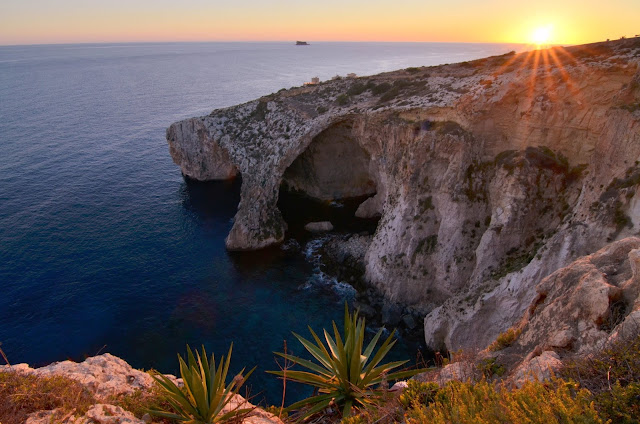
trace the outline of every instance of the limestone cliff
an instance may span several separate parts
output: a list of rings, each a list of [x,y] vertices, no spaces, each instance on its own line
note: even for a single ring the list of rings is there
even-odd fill
[[[511,338],[501,337],[505,341],[493,345],[490,354],[501,364],[511,369],[516,365],[511,377],[516,385],[520,385],[533,374],[543,378],[549,374],[549,369],[558,369],[564,360],[596,354],[616,342],[625,344],[632,343],[640,333],[640,238],[630,237],[610,244],[590,255],[582,257],[565,267],[558,270],[542,280],[536,287],[536,296],[530,303],[522,318],[510,331]]]
[[[484,347],[518,320],[536,295],[535,287],[543,278],[581,256],[592,253],[609,242],[640,232],[640,39],[627,40],[499,56],[464,63],[425,68],[412,68],[365,78],[334,80],[314,86],[284,90],[257,100],[173,124],[166,133],[172,156],[186,176],[203,180],[242,175],[241,201],[226,246],[233,250],[259,249],[283,241],[287,227],[276,204],[281,186],[299,190],[320,200],[376,193],[358,209],[358,216],[382,216],[365,257],[366,280],[389,300],[424,310],[426,342],[434,348]]]

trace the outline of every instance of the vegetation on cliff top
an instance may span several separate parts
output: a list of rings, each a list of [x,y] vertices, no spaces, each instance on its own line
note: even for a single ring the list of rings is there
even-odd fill
[[[203,345],[201,355],[197,350],[195,356],[187,345],[187,363],[179,354],[180,373],[185,387],[180,388],[170,379],[160,373],[153,373],[152,376],[158,385],[166,392],[169,402],[172,406],[171,410],[155,409],[150,409],[151,413],[161,417],[198,424],[210,424],[228,421],[248,413],[251,409],[233,408],[225,410],[238,392],[246,380],[254,372],[255,367],[244,376],[244,368],[228,385],[226,382],[230,364],[232,348],[231,344],[225,361],[225,356],[221,356],[217,365],[214,354],[209,360]]]
[[[339,408],[343,417],[351,416],[352,409],[358,410],[375,405],[382,396],[384,391],[379,387],[385,381],[396,380],[410,377],[424,371],[420,369],[416,370],[394,372],[390,371],[403,365],[408,361],[399,361],[380,364],[396,342],[393,331],[376,352],[375,350],[384,329],[378,331],[368,345],[364,349],[365,329],[365,318],[358,318],[358,310],[351,315],[345,303],[344,330],[342,337],[334,321],[333,324],[333,337],[324,329],[325,345],[313,330],[309,328],[315,342],[314,343],[294,333],[294,335],[319,364],[285,353],[275,353],[285,359],[306,368],[312,372],[285,370],[269,372],[286,379],[316,387],[316,395],[292,404],[286,411],[299,410],[299,417],[306,418],[318,413],[332,405]]]
[[[351,424],[404,422],[409,424],[428,423],[432,424],[511,423],[612,423],[635,424],[640,423],[640,334],[631,340],[619,341],[599,352],[569,361],[551,381],[529,381],[519,388],[511,387],[508,382],[482,372],[474,373],[479,377],[462,382],[454,380],[444,384],[423,380],[437,377],[437,370],[407,382],[407,386],[400,395],[389,395],[381,406],[369,409],[341,422]],[[487,363],[487,359],[476,362],[475,367],[480,372]]]
[[[303,414],[311,422],[321,422],[353,424],[376,423],[489,423],[611,423],[640,424],[640,333],[630,339],[620,340],[599,352],[565,361],[564,367],[549,381],[530,381],[517,388],[511,387],[507,380],[479,371],[470,380],[438,383],[439,370],[434,369],[409,382],[403,391],[389,391],[383,386],[372,390],[369,385],[359,388],[349,382],[341,387],[337,381],[340,368],[345,368],[347,355],[338,353],[348,347],[353,354],[360,345],[365,324],[354,315],[347,314],[344,343],[338,343],[341,337],[334,326],[334,337],[325,332],[328,348],[315,336],[316,345],[308,341],[303,343],[318,360],[333,361],[321,366],[284,354],[280,355],[311,369],[315,373],[287,372],[287,378],[293,381],[305,374],[299,381],[311,382],[321,388],[333,387],[327,393],[318,395],[312,402],[316,407],[312,414]],[[61,422],[71,417],[83,414],[97,401],[93,393],[78,382],[62,376],[40,377],[13,372],[0,372],[0,422],[6,424],[23,423],[32,412],[56,409],[52,419]],[[198,359],[189,354],[188,363],[181,361],[184,378],[193,380],[180,390],[181,396],[193,400],[205,393],[197,390],[208,369],[220,378],[225,394],[235,392],[239,378],[226,386],[222,377],[229,361],[222,359],[216,369],[213,359],[207,367],[205,352]],[[140,417],[150,409],[180,410],[181,406],[167,396],[159,385],[149,393],[139,392],[107,400]],[[351,356],[349,362],[355,364],[355,381],[362,381],[362,377],[381,383],[385,380],[384,372],[377,373],[373,370],[394,368],[389,364],[377,366],[392,343],[385,343],[369,362],[361,358],[370,356]],[[195,414],[187,416],[166,413],[165,423],[194,420]],[[238,417],[218,415],[218,420],[197,420],[192,422],[237,422]],[[349,388],[354,399],[349,405],[337,391]],[[379,337],[364,350],[371,355]],[[279,414],[285,423],[302,416],[290,418],[285,414]],[[476,370],[481,370],[485,361],[475,363]],[[270,407],[271,412],[278,414],[279,408]],[[329,398],[316,403],[318,396]],[[363,371],[358,380],[357,371]]]

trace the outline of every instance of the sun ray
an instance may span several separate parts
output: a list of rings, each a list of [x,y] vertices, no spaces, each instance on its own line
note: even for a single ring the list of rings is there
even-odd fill
[[[516,54],[508,60],[504,63],[505,64],[500,65],[498,69],[493,73],[493,76],[496,77],[504,73],[506,73],[506,69],[508,68],[518,60],[521,58],[521,54]]]
[[[535,50],[533,56],[533,61],[531,69],[531,73],[529,81],[529,87],[528,97],[531,102],[534,93],[537,82],[537,78],[538,70],[540,59],[540,50]]]
[[[565,59],[569,61],[569,65],[567,66],[572,66],[576,69],[582,72],[588,71],[588,67],[581,61],[576,58],[570,51],[563,47],[557,50]],[[575,97],[577,101],[581,101],[582,97],[581,91],[576,81],[570,78],[569,79],[569,87],[573,96]]]
[[[548,49],[541,50],[542,61],[543,63],[542,72],[542,76],[545,88],[545,93],[552,101],[556,101],[557,97],[556,88],[556,84],[552,77],[553,69],[549,59]]]
[[[562,80],[564,81],[570,93],[574,96],[581,94],[577,88],[566,67],[558,57],[557,52],[565,49],[562,47],[559,48],[555,48],[549,49],[549,54],[552,60],[555,64],[561,75]],[[569,58],[575,62],[575,59],[567,52]]]

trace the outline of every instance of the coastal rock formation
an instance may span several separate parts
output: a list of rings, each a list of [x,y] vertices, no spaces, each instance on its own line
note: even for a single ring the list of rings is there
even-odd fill
[[[90,357],[80,363],[69,361],[57,362],[44,367],[34,369],[25,364],[19,364],[11,366],[0,366],[0,372],[12,371],[29,374],[41,377],[46,377],[56,375],[61,375],[77,381],[95,394],[97,398],[105,400],[110,396],[115,396],[132,393],[136,390],[148,390],[153,386],[154,382],[152,377],[147,373],[132,368],[126,361],[107,353],[98,356]],[[167,376],[177,382],[174,376]]]
[[[640,311],[640,238],[632,237],[611,244],[591,255],[579,259],[568,266],[555,272],[538,284],[536,288],[536,297],[530,305],[521,323],[522,332],[517,340],[517,345],[532,352],[534,347],[541,346],[545,349],[556,349],[581,353],[601,349],[609,339],[611,334],[617,334],[620,326],[627,320],[634,321],[632,313]]]
[[[74,424],[89,422],[103,424],[141,424],[152,421],[148,415],[138,418],[121,407],[109,404],[113,399],[123,395],[132,394],[137,391],[150,392],[155,384],[154,379],[147,373],[133,368],[125,361],[108,353],[88,358],[80,363],[69,361],[54,363],[44,367],[33,369],[27,364],[8,365],[0,366],[0,372],[31,374],[38,377],[61,376],[77,381],[94,395],[96,400],[101,402],[90,407],[84,416],[80,417],[70,414],[55,422]],[[243,420],[243,424],[283,424],[276,416],[256,407],[239,395],[235,395],[223,411],[229,411],[236,408],[245,409],[254,409]],[[30,415],[26,422],[30,424],[49,424],[54,416],[56,411],[40,411]],[[178,385],[182,385],[182,379],[178,379],[172,375],[166,375]]]
[[[630,237],[610,244],[590,255],[580,258],[569,265],[558,270],[542,280],[536,287],[536,295],[519,322],[498,340],[485,354],[492,355],[499,363],[513,370],[511,380],[518,388],[526,381],[534,378],[543,379],[562,366],[562,361],[568,358],[583,357],[601,351],[614,342],[624,342],[637,338],[640,330],[640,237]]]
[[[335,81],[286,90],[246,103],[173,124],[166,132],[171,154],[186,176],[210,180],[212,174],[229,175],[236,169],[242,176],[241,200],[226,245],[231,250],[257,249],[284,241],[287,226],[276,204],[281,187],[326,200],[365,194],[373,196],[359,207],[357,216],[381,218],[364,258],[365,280],[391,302],[425,310],[424,327],[428,345],[436,349],[482,348],[521,318],[536,293],[536,286],[544,277],[613,241],[640,233],[640,40],[632,39],[498,56],[470,62],[426,68],[413,68],[369,77]]]

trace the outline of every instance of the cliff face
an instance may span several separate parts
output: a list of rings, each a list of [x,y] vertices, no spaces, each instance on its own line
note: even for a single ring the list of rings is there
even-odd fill
[[[458,64],[427,68],[415,68],[364,78],[331,81],[315,86],[285,90],[258,100],[173,124],[166,133],[173,159],[189,177],[204,180],[242,174],[241,202],[226,243],[229,250],[259,249],[282,241],[287,227],[276,205],[281,184],[322,200],[376,193],[359,207],[357,216],[382,216],[365,257],[366,280],[390,300],[424,310],[427,343],[434,348],[483,347],[520,318],[535,295],[535,286],[543,277],[614,240],[640,232],[640,39],[629,40],[506,55]]]

